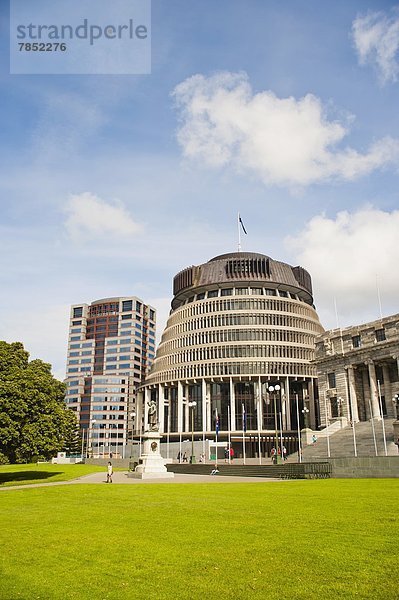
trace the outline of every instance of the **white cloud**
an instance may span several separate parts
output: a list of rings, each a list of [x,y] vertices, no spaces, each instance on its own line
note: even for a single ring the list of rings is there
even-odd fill
[[[369,64],[375,67],[382,83],[387,83],[388,81],[397,82],[399,71],[399,60],[398,56],[399,44],[399,14],[396,12],[395,16],[389,17],[386,13],[380,12],[371,12],[365,15],[361,15],[356,18],[352,25],[353,37],[360,64],[364,65]]]
[[[44,300],[40,306],[41,314],[45,315],[45,319],[32,318],[32,313],[20,302],[18,306],[6,311],[1,310],[3,319],[1,338],[10,343],[17,341],[23,342],[25,348],[30,354],[30,361],[37,358],[52,364],[54,376],[62,381],[65,377],[65,368],[67,349],[69,314],[70,306],[63,304],[46,304]]]
[[[79,195],[71,195],[65,208],[67,215],[65,225],[68,235],[74,240],[93,239],[105,236],[108,238],[126,238],[134,235],[140,232],[141,228],[133,219],[124,206],[122,202],[118,201],[113,204],[108,203],[90,192],[86,192]]]
[[[302,98],[279,98],[271,91],[253,93],[245,73],[235,74],[225,72],[207,78],[202,75],[196,75],[185,80],[175,88],[173,94],[180,113],[181,123],[177,133],[178,140],[186,157],[211,167],[217,168],[231,166],[237,171],[254,175],[267,184],[287,185],[291,187],[307,185],[329,179],[351,180],[394,162],[399,163],[399,140],[386,137],[373,144],[365,154],[349,147],[337,148],[348,133],[349,117],[344,123],[328,119],[321,100],[312,94],[308,94]]]
[[[379,317],[379,306],[377,288],[377,277],[381,296],[383,314],[387,314],[399,312],[399,280],[397,276],[399,260],[398,232],[399,228],[399,210],[387,212],[371,207],[365,207],[353,213],[345,211],[338,213],[335,218],[329,218],[323,215],[313,217],[296,237],[287,238],[286,242],[295,253],[297,260],[311,273],[315,300],[319,307],[324,307],[325,326],[332,327],[336,326],[334,312],[334,297],[338,306],[340,324],[351,325]]]

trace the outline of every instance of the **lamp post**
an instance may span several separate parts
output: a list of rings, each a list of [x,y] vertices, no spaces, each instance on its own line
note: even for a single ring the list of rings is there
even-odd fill
[[[274,411],[275,433],[275,464],[278,464],[282,462],[281,458],[281,454],[282,448],[279,456],[278,449],[279,445],[278,444],[278,431],[277,412],[277,408],[276,397],[280,390],[281,389],[279,384],[275,384],[277,385],[272,385],[268,387],[269,393],[273,396],[274,406]]]
[[[299,406],[298,393],[295,393],[296,405],[297,424],[298,438],[298,455],[299,463],[303,462],[302,461],[302,457],[301,438],[300,426],[299,415]]]
[[[304,420],[305,428],[307,428],[309,427],[308,418],[309,412],[310,412],[308,408],[306,407],[304,407],[301,412],[304,416]]]
[[[191,408],[191,452],[190,463],[193,465],[196,461],[194,453],[194,410],[196,405],[196,401],[189,401],[188,404],[189,408]]]

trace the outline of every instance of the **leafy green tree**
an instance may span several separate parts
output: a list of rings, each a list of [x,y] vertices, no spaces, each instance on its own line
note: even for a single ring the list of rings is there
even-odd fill
[[[29,355],[20,342],[10,343],[0,341],[0,461],[7,459],[11,462],[28,462],[37,457],[49,459],[65,447],[66,440],[72,439],[77,426],[75,413],[66,407],[64,400],[65,388],[64,384],[53,377],[51,373],[51,365],[40,360],[29,361]]]

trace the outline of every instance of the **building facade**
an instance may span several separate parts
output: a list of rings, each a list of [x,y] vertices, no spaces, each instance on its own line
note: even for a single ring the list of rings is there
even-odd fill
[[[72,305],[70,316],[66,382],[67,386],[66,401],[69,407],[77,413],[82,439],[83,453],[95,456],[107,456],[111,453],[117,456],[125,456],[126,448],[133,431],[140,426],[136,398],[136,387],[144,381],[155,354],[155,341],[156,311],[136,296],[101,299],[88,304]]]
[[[317,392],[315,384],[316,370],[313,363],[315,339],[323,330],[313,304],[311,277],[302,267],[294,267],[261,254],[238,252],[215,257],[205,264],[189,267],[176,275],[170,315],[156,354],[154,363],[141,391],[145,409],[150,399],[157,401],[159,412],[160,430],[173,439],[192,431],[198,438],[211,435],[217,426],[222,439],[233,439],[244,431],[249,441],[257,439],[253,446],[267,454],[270,435],[277,427],[284,432],[298,431],[298,415],[301,427],[309,417],[309,425],[316,427],[318,420]]]
[[[317,369],[320,401],[320,412],[321,422],[324,426],[338,419],[355,422],[384,417],[396,418],[396,404],[399,397],[399,313],[362,325],[326,331],[316,339],[316,357],[315,364]]]

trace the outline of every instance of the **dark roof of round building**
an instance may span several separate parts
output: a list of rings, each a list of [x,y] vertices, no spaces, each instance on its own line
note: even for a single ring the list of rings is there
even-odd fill
[[[209,289],[213,286],[223,288],[245,284],[289,290],[295,293],[308,303],[313,304],[311,276],[305,269],[299,266],[293,267],[285,263],[274,260],[266,255],[248,252],[235,252],[217,256],[202,265],[188,267],[177,274],[174,279],[174,297],[171,308],[175,308],[183,303],[187,298],[203,289]]]

